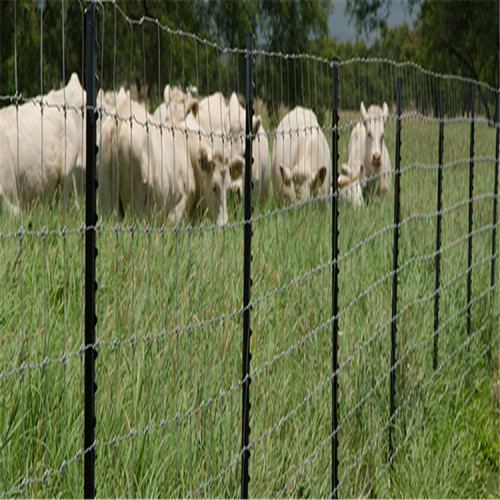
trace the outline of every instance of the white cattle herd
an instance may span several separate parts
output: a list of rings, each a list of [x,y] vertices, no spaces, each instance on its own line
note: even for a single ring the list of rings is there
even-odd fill
[[[97,172],[100,214],[122,216],[126,210],[138,216],[160,212],[172,225],[197,213],[207,213],[217,226],[228,223],[228,198],[239,200],[243,194],[246,112],[234,91],[229,99],[219,92],[201,99],[168,84],[164,91],[164,102],[150,115],[145,104],[132,100],[129,92],[121,88],[119,92],[98,92],[97,107],[100,111],[97,123]],[[57,190],[62,188],[65,205],[71,190],[82,193],[85,176],[85,94],[77,75],[73,74],[65,87],[17,105],[0,108],[0,199],[2,207],[14,214],[35,201],[50,202]],[[312,110],[298,106],[285,115],[272,135],[274,140],[271,156],[268,137],[260,116],[252,116],[252,177],[254,185],[253,195],[259,203],[268,200],[272,178],[274,196],[278,204],[299,203],[317,196],[325,204],[333,191],[331,152],[323,130]],[[360,102],[361,119],[352,130],[349,142],[347,163],[342,163],[337,182],[340,200],[360,208],[364,203],[363,193],[368,190],[384,193],[390,189],[391,165],[384,139],[384,127],[388,114],[388,105],[366,107]]]

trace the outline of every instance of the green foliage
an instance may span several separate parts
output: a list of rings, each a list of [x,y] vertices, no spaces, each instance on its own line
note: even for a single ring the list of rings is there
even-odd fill
[[[278,51],[284,53],[300,53],[306,51],[310,40],[327,34],[327,22],[331,4],[328,0],[294,0],[290,1],[282,0],[277,1],[269,0],[261,0],[260,4],[262,21],[261,30],[267,46],[270,50]]]
[[[458,74],[486,82],[495,88],[499,87],[499,8],[499,2],[495,0],[476,1],[468,0],[445,2],[438,0],[406,0],[406,6],[411,13],[416,7],[420,7],[415,34],[410,35],[410,43],[404,42],[409,38],[405,36],[399,41],[404,57],[412,57],[425,67],[440,72]],[[348,0],[347,11],[355,22],[359,32],[372,32],[380,29],[382,44],[388,33],[385,24],[389,14],[393,0]],[[392,31],[390,36],[404,35],[402,31]],[[398,56],[392,50],[388,50],[386,57]]]
[[[182,85],[197,83],[201,91],[212,92],[221,88],[218,50],[202,48],[189,37],[175,38],[167,34],[154,23],[137,23],[144,17],[158,20],[159,25],[194,34],[218,43],[223,47],[245,48],[246,33],[258,33],[264,41],[264,47],[276,51],[298,53],[306,51],[309,41],[325,35],[331,4],[328,0],[317,0],[276,2],[264,0],[251,0],[240,2],[222,0],[196,1],[170,0],[163,2],[152,0],[129,0],[104,5],[99,11],[98,39],[100,44],[98,63],[104,89],[117,88],[121,85],[137,86],[139,94],[155,103],[160,99],[166,83]],[[2,37],[0,48],[0,95],[14,95],[16,89],[15,72],[17,68],[17,90],[25,96],[32,96],[59,86],[75,70],[82,81],[84,72],[83,33],[83,1],[48,0],[42,18],[35,2],[0,2],[0,22]],[[244,63],[240,68],[230,67],[233,74],[229,81],[236,88],[235,83],[245,69]],[[40,47],[40,35],[43,30],[43,48]]]
[[[456,73],[489,83],[493,87],[498,88],[499,48],[499,3],[495,0],[477,2],[473,1],[464,1],[449,3],[429,0],[423,3],[419,16],[417,26],[420,42],[420,50],[417,55],[417,59],[431,69],[444,72]]]
[[[1,1],[0,6],[0,30],[1,34],[0,51],[0,95],[14,95],[16,90],[26,96],[34,96],[58,86],[75,71],[82,75],[83,8],[79,1],[63,3],[52,1],[48,1],[42,17],[36,3],[27,1],[19,2]],[[64,31],[61,24],[64,15]],[[39,43],[43,34],[43,46]],[[62,42],[64,36],[64,46]]]
[[[407,23],[401,25],[390,29],[384,22],[380,29],[380,38],[377,38],[371,49],[372,55],[389,59],[399,62],[404,61],[415,61],[417,50],[417,37],[414,31],[410,29]]]

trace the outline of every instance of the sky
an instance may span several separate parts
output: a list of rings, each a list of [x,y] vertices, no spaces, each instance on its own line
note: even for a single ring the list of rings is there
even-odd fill
[[[341,42],[350,41],[355,42],[358,36],[354,22],[350,22],[348,16],[345,14],[346,0],[333,0],[334,7],[333,12],[328,21],[330,36],[334,37]],[[411,27],[415,18],[417,13],[413,12],[411,18],[406,11],[406,3],[399,0],[393,0],[390,13],[387,22],[389,27],[393,27],[407,22]],[[369,46],[377,37],[375,32],[365,39]],[[364,38],[366,35],[362,35]]]

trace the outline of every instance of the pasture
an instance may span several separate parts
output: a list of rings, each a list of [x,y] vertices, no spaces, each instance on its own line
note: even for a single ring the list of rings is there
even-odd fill
[[[339,219],[339,327],[339,496],[487,497],[499,495],[499,322],[498,257],[494,300],[490,289],[495,131],[482,121],[476,124],[473,227],[472,334],[466,332],[466,305],[469,157],[469,121],[452,119],[445,127],[439,352],[438,370],[433,369],[438,123],[408,114],[402,121],[401,222],[396,389],[395,456],[391,467],[388,462],[389,385],[394,181],[387,197],[372,196],[361,211],[342,204]],[[97,304],[96,483],[98,497],[232,497],[239,496],[241,459],[241,379],[243,248],[243,206],[231,201],[228,226],[220,228],[203,216],[174,228],[155,216],[149,218],[100,219],[97,231]],[[65,210],[59,196],[49,205],[36,204],[24,212],[21,220],[3,211],[0,217],[2,239],[0,325],[1,338],[0,411],[0,491],[6,497],[82,496],[83,470],[84,203]],[[316,199],[294,206],[277,207],[272,196],[266,204],[254,208],[252,251],[250,495],[256,497],[326,497],[331,493],[332,305],[332,205],[324,209]],[[346,159],[350,120],[360,113],[341,112],[340,156]],[[394,169],[395,117],[386,123],[386,142]]]

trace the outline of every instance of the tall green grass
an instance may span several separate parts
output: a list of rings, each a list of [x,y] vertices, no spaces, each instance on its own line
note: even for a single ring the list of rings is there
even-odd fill
[[[388,444],[391,295],[392,289],[393,195],[370,198],[362,211],[341,206],[340,219],[339,462],[340,496],[486,497],[499,495],[499,410],[498,387],[499,368],[498,285],[493,300],[490,283],[494,163],[480,158],[494,155],[494,129],[477,124],[474,203],[472,335],[466,333],[468,181],[468,159],[468,124],[451,123],[446,127],[438,371],[433,370],[437,160],[438,124],[408,119],[403,122],[399,296],[394,442],[396,454],[389,466]],[[233,497],[239,495],[241,459],[241,380],[243,245],[242,206],[231,206],[233,224],[223,229],[211,227],[210,219],[198,219],[177,229],[163,226],[161,220],[101,219],[97,237],[97,373],[96,481],[98,497],[177,497],[186,496]],[[65,214],[59,199],[49,207],[35,206],[25,212],[22,223],[4,212],[1,216],[2,246],[0,273],[4,290],[0,308],[1,353],[0,358],[0,491],[10,497],[81,496],[83,491],[83,231],[84,210],[71,205]],[[323,497],[331,494],[332,386],[331,207],[322,208],[315,201],[296,208],[277,208],[272,200],[257,208],[252,245],[251,431],[250,488],[251,496]],[[386,141],[394,159],[394,122],[387,123]],[[341,136],[340,157],[347,157],[347,132]]]

